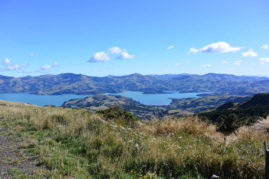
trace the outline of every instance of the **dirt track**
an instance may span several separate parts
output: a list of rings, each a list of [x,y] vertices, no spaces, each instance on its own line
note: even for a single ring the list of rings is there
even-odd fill
[[[10,178],[14,178],[14,176],[22,175],[23,176],[30,176],[35,168],[35,165],[30,158],[26,156],[20,147],[21,141],[17,138],[15,136],[9,135],[7,129],[6,129],[2,126],[2,122],[0,118],[0,178],[8,179]]]

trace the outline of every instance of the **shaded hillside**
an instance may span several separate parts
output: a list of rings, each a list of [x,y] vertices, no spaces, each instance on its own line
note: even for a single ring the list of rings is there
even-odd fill
[[[269,105],[269,94],[257,94],[255,95],[250,99],[244,102],[239,104],[238,107],[240,109],[245,109],[251,107],[267,106]]]
[[[269,92],[269,79],[264,77],[238,76],[233,75],[217,74],[195,75],[186,74],[172,75],[148,75],[134,74],[123,76],[115,76],[97,77],[68,73],[63,73],[65,74],[52,75],[17,77],[12,77],[0,76],[0,93],[18,93],[20,92],[38,94],[84,94],[115,93],[125,91],[141,91],[145,93],[161,93],[167,91],[192,92],[212,92],[218,94],[252,94],[264,92]]]
[[[232,132],[238,128],[244,125],[250,125],[254,123],[260,119],[265,118],[269,115],[269,94],[257,94],[248,100],[241,102],[242,103],[230,102],[226,103],[220,106],[214,110],[209,112],[201,113],[199,115],[200,118],[205,119],[217,124],[220,131],[225,132]]]
[[[249,96],[228,95],[227,95],[223,96],[206,96],[199,98],[190,98],[176,99],[172,99],[172,101],[169,107],[170,110],[174,110],[178,109],[185,110],[189,111],[193,113],[196,113],[209,110],[214,109],[218,106],[230,101],[237,102],[241,102],[246,100],[250,98]]]

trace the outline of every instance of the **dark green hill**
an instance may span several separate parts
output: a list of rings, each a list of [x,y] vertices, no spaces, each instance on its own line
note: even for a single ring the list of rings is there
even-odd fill
[[[266,106],[269,105],[269,94],[257,94],[255,95],[250,99],[242,103],[237,107],[240,109],[244,109],[252,107]]]
[[[220,110],[229,109],[236,107],[238,103],[231,101],[229,102],[228,102],[222,105],[217,108],[216,109],[216,110]]]

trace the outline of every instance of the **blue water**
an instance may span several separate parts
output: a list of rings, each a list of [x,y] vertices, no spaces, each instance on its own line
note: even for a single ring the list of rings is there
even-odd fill
[[[4,94],[0,94],[0,99],[3,100],[17,102],[21,102],[33,104],[41,106],[47,105],[51,105],[60,106],[66,101],[70,100],[71,99],[83,98],[92,95],[77,95],[73,94],[55,95],[39,95],[23,93],[6,93]],[[114,95],[119,95],[131,98],[143,104],[148,105],[168,105],[172,101],[171,98],[184,98],[197,97],[198,93],[180,93],[174,92],[162,94],[144,94],[141,92],[126,91],[128,92],[116,93],[111,94]]]
[[[16,102],[20,102],[33,104],[41,106],[47,105],[51,105],[60,106],[66,101],[72,99],[83,98],[88,96],[90,95],[76,95],[72,94],[56,95],[39,95],[23,93],[6,93],[4,94],[0,94],[0,99],[3,100]]]
[[[177,99],[186,98],[193,98],[198,97],[197,95],[201,93],[184,93],[172,92],[161,94],[143,94],[143,92],[131,91],[125,91],[127,92],[117,93],[111,94],[114,95],[119,95],[131,98],[134,100],[138,101],[143,104],[148,105],[168,105],[170,104],[172,100],[171,98],[179,98]]]

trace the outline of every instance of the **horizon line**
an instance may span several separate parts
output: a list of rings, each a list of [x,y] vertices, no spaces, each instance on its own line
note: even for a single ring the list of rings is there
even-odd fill
[[[148,74],[136,73],[138,72],[128,74],[118,75],[111,75],[113,74],[101,76],[88,75],[80,73],[64,72],[65,73],[51,74],[35,75],[17,76],[13,76],[1,75],[0,73],[0,76],[8,77],[13,78],[17,78],[32,77],[49,76],[56,76],[64,74],[66,74],[81,75],[91,77],[112,77],[119,77],[135,75],[152,76],[157,76],[174,75],[192,75],[201,76],[213,74],[216,75],[226,75],[242,77],[254,77],[265,78],[269,78],[269,76],[259,75],[241,75],[229,73],[199,73],[195,74],[191,73],[173,73],[155,74]]]

